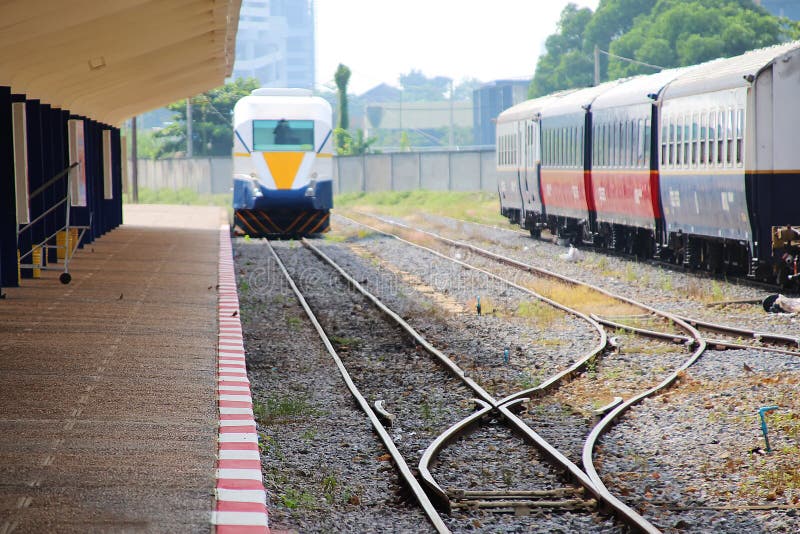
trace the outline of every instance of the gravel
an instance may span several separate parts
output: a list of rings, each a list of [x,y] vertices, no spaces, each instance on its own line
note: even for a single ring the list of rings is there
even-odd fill
[[[800,373],[797,357],[751,350],[708,352],[667,392],[632,407],[599,442],[596,457],[597,471],[611,491],[666,532],[800,532],[800,476],[800,444],[796,394]],[[420,510],[410,501],[364,414],[357,410],[340,376],[261,242],[235,241],[248,363],[256,400],[271,408],[291,399],[299,411],[261,419],[263,472],[270,492],[271,527],[306,532],[420,532],[432,529]],[[568,314],[525,308],[532,298],[483,274],[337,220],[334,239],[314,242],[497,398],[534,385],[563,369],[597,343],[598,335],[585,321]],[[369,399],[385,398],[388,410],[400,416],[392,433],[412,468],[432,438],[471,411],[470,390],[453,386],[442,370],[400,336],[387,342],[385,321],[374,317],[368,304],[294,241],[276,244],[338,348]],[[433,229],[536,265],[594,283],[616,293],[691,317],[797,335],[796,316],[766,314],[759,305],[706,306],[711,301],[764,298],[768,291],[583,250],[575,263],[560,258],[566,249],[514,233],[428,215],[425,222]],[[593,424],[592,411],[617,395],[627,397],[658,382],[684,360],[689,352],[678,346],[616,332],[620,347],[561,388],[529,402],[520,417],[577,463],[583,439]],[[522,439],[501,424],[489,424],[447,446],[431,469],[441,486],[465,489],[540,489],[566,485]],[[613,519],[593,514],[534,512],[527,516],[456,510],[445,520],[454,532],[619,532]],[[774,404],[782,408],[768,417],[773,453],[766,454],[757,409]],[[445,255],[480,265],[490,263],[454,250],[442,250]],[[477,296],[481,297],[482,315],[476,313]]]

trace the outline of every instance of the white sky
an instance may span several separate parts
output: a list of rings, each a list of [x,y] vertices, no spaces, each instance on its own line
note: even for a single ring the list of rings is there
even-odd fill
[[[420,70],[428,77],[443,76],[454,78],[456,83],[469,76],[485,82],[499,79],[532,77],[539,54],[543,51],[545,39],[554,32],[561,12],[569,0],[315,0],[316,19],[317,83],[335,90],[333,75],[339,63],[345,64],[352,72],[348,92],[359,94],[383,82],[397,86],[399,75],[408,73],[412,68]],[[599,0],[570,0],[581,7],[596,9]]]

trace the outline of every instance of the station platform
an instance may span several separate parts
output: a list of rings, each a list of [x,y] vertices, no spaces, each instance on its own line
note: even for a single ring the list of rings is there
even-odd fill
[[[70,263],[71,284],[61,285],[57,272],[44,271],[40,280],[25,279],[20,288],[6,288],[0,311],[0,533],[33,532],[268,532],[257,439],[244,363],[234,273],[223,209],[164,206],[126,206],[125,224],[78,251]]]

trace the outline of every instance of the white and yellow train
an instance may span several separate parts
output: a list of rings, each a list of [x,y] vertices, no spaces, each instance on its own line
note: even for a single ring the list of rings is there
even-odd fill
[[[234,176],[233,200],[234,216],[232,231],[236,234],[256,237],[275,236],[301,236],[321,233],[329,230],[330,210],[333,204],[332,193],[332,109],[328,102],[305,89],[278,89],[260,88],[238,101],[234,108],[233,126],[234,132],[233,148]]]

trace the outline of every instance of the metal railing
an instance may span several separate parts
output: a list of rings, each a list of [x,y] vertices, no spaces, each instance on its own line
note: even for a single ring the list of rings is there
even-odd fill
[[[82,239],[89,226],[70,225],[71,194],[70,171],[78,166],[78,161],[68,166],[42,185],[29,194],[28,202],[54,185],[66,176],[67,180],[66,195],[52,206],[28,223],[17,230],[17,244],[21,235],[62,206],[65,210],[65,224],[38,243],[34,243],[29,251],[19,256],[19,267],[27,269],[52,270],[62,270],[61,267],[51,267],[44,265],[40,255],[37,262],[35,252],[54,248],[59,249],[63,246],[50,244],[52,239],[56,237],[63,230],[66,237],[63,247],[65,249],[63,271],[58,280],[67,285],[72,280],[69,272],[69,262]],[[71,229],[78,229],[77,239],[71,237]],[[30,255],[32,263],[22,263]]]

